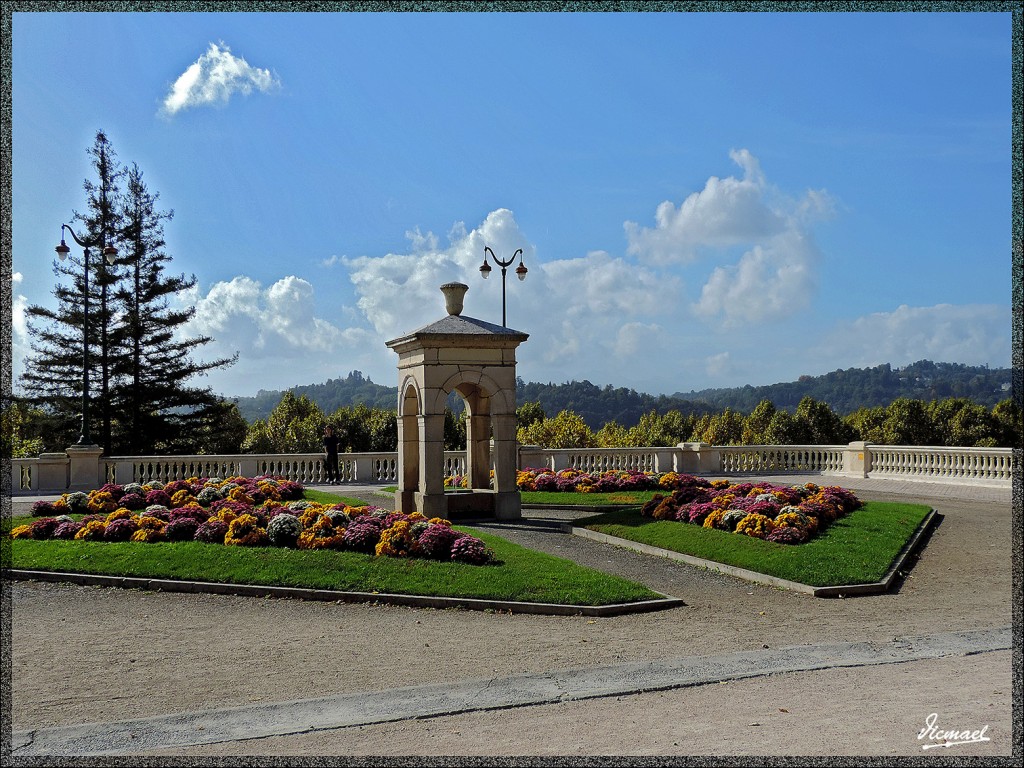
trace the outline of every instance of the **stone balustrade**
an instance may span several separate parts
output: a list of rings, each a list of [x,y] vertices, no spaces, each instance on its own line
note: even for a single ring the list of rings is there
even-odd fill
[[[661,473],[670,471],[709,476],[748,474],[818,474],[845,477],[871,477],[1011,487],[1015,460],[1012,448],[986,448],[888,446],[857,442],[846,445],[736,446],[714,446],[702,443],[682,443],[674,447],[583,449],[545,449],[535,446],[519,446],[519,468],[575,469],[586,472],[625,470]],[[97,449],[73,448],[64,453],[47,453],[32,459],[14,459],[11,463],[11,493],[57,493],[69,490],[88,490],[103,484],[178,480],[190,477],[212,477],[276,475],[308,485],[326,481],[323,454],[249,454],[206,456],[101,457]],[[398,453],[342,453],[339,463],[343,483],[397,484]],[[445,451],[443,469],[446,476],[464,476],[468,470],[465,451]]]

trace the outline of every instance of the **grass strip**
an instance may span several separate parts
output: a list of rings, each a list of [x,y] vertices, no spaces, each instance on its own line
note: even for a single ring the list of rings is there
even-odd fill
[[[348,506],[355,507],[367,506],[368,502],[356,498],[343,496],[339,494],[307,488],[303,492],[303,499],[323,504],[327,506],[339,503],[343,503]]]
[[[806,543],[798,545],[778,544],[747,536],[674,521],[656,521],[640,515],[638,510],[612,511],[576,521],[575,525],[617,537],[812,586],[838,586],[877,582],[884,576],[900,551],[930,510],[930,506],[872,501],[850,514],[832,523],[823,534]]]
[[[578,492],[549,492],[527,491],[521,492],[522,504],[561,506],[604,506],[644,504],[660,491],[629,491],[582,493]],[[663,489],[661,495],[667,494]]]
[[[9,540],[11,568],[21,569],[308,588],[581,605],[605,605],[655,599],[662,596],[639,584],[528,549],[491,534],[459,527],[484,541],[494,552],[500,564],[483,566],[425,560],[381,557],[345,551],[226,546],[193,542],[164,543]]]
[[[523,504],[560,506],[609,506],[642,504],[649,500],[657,493],[666,494],[665,490],[653,490],[649,491],[627,491],[592,493],[584,493],[575,491],[553,492],[521,491],[521,500]],[[381,489],[386,492],[397,492],[397,486],[388,486]],[[447,492],[456,492],[456,489],[446,488]]]

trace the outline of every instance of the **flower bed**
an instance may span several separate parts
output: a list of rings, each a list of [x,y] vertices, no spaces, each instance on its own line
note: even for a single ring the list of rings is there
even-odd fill
[[[668,497],[658,494],[641,508],[641,514],[657,520],[671,520],[736,533],[783,544],[800,544],[819,534],[834,520],[862,506],[862,502],[849,490],[834,486],[823,487],[810,483],[800,486],[787,486],[761,482],[730,483],[726,480],[708,481],[702,478],[676,474],[672,481],[674,489]]]
[[[672,520],[736,533],[779,543],[796,544],[807,541],[824,530],[834,520],[863,505],[850,490],[834,486],[822,487],[812,483],[801,486],[785,486],[762,482],[731,483],[727,480],[714,480],[673,472],[659,474],[634,471],[612,471],[588,473],[577,470],[523,469],[517,474],[517,484],[520,490],[588,493],[626,491],[661,491],[642,507],[641,514],[657,520]]]
[[[447,560],[475,564],[493,563],[494,553],[477,538],[452,529],[450,521],[438,518],[426,519],[421,513],[402,514],[371,506],[353,507],[342,504],[327,505],[302,499],[303,487],[297,483],[274,477],[245,478],[237,477],[225,480],[192,478],[164,485],[160,483],[119,485],[109,484],[88,493],[66,494],[55,502],[36,502],[32,514],[41,518],[12,529],[10,538],[65,539],[139,543],[193,541],[232,546],[272,546],[305,549],[344,549],[382,556]],[[86,514],[80,522],[71,518],[70,514]]]
[[[564,469],[556,472],[546,468],[526,468],[517,472],[517,487],[522,491],[599,493],[608,492],[641,491],[664,489],[670,489],[676,473],[660,474],[648,473],[632,470],[612,470],[599,473],[589,473],[574,469]]]

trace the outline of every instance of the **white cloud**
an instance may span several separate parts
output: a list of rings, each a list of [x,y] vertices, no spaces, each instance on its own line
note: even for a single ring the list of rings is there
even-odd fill
[[[708,376],[714,378],[720,378],[728,375],[733,372],[734,367],[730,352],[726,351],[717,354],[711,355],[705,358],[705,369]]]
[[[24,363],[31,351],[26,312],[28,301],[25,296],[17,293],[18,288],[23,281],[23,275],[19,272],[13,272],[12,279],[11,292],[12,296],[11,317],[12,328],[11,341],[12,369],[11,367],[12,381],[15,386],[24,370]]]
[[[787,226],[785,215],[771,208],[766,201],[767,185],[757,160],[746,149],[730,152],[730,158],[744,170],[743,179],[710,177],[702,191],[693,193],[677,208],[671,201],[663,201],[655,211],[655,227],[649,228],[627,221],[624,225],[629,243],[628,253],[648,262],[659,264],[686,263],[697,259],[697,249],[702,247],[723,248],[751,242],[783,231]]]
[[[230,368],[215,374],[217,381],[216,389],[227,394],[251,394],[260,389],[281,389],[300,384],[315,383],[344,374],[353,369],[369,370],[375,357],[378,361],[386,356],[378,351],[379,341],[371,331],[357,327],[342,327],[314,314],[314,288],[310,282],[295,276],[285,276],[266,288],[247,276],[238,276],[230,281],[215,283],[203,296],[196,290],[178,297],[183,306],[195,306],[196,314],[182,331],[183,336],[207,335],[215,340],[196,351],[196,359],[211,359],[240,353],[238,362]]]
[[[578,258],[539,262],[534,247],[521,232],[511,211],[503,208],[490,213],[478,227],[468,231],[464,223],[457,223],[448,234],[448,243],[442,246],[437,236],[417,230],[408,233],[410,253],[344,259],[359,297],[358,306],[385,342],[442,317],[444,310],[439,285],[456,279],[469,285],[463,314],[499,324],[501,316],[501,272],[496,267],[485,283],[478,272],[487,245],[501,258],[508,259],[521,247],[529,273],[524,283],[514,279],[511,266],[506,280],[508,325],[532,336],[520,350],[519,360],[534,377],[622,379],[608,369],[619,363],[618,356],[645,343],[653,350],[662,325],[641,322],[686,311],[679,299],[679,279],[661,274],[598,250]]]
[[[163,102],[163,112],[170,117],[184,109],[217,104],[226,104],[234,93],[250,94],[253,90],[268,92],[280,86],[280,79],[269,70],[252,67],[243,58],[232,55],[229,47],[222,43],[211,43],[206,53],[202,55],[181,74],[173,84]]]
[[[1011,312],[1009,307],[996,305],[962,305],[941,304],[928,307],[913,307],[902,305],[892,312],[873,313],[842,324],[827,335],[817,351],[820,358],[841,367],[864,367],[882,364],[904,365],[924,359],[978,365],[1008,366],[1011,360],[1010,337]]]
[[[805,306],[813,292],[820,254],[810,235],[810,225],[832,214],[834,202],[825,190],[808,190],[801,199],[793,200],[769,184],[757,160],[747,149],[730,151],[730,157],[743,171],[742,178],[709,178],[702,191],[691,194],[677,207],[669,200],[658,205],[654,227],[648,228],[629,221],[625,223],[629,254],[637,256],[644,263],[661,266],[691,264],[702,258],[719,262],[705,282],[699,300],[691,307],[697,316],[711,323],[724,322],[727,327],[778,320]],[[744,251],[734,264],[737,249]]]
[[[614,351],[617,359],[625,361],[631,358],[644,358],[649,356],[655,348],[654,340],[658,338],[662,332],[660,325],[637,322],[631,322],[623,325],[619,330],[615,338]]]
[[[702,290],[700,300],[693,306],[696,315],[712,320],[720,315],[723,319],[724,325],[728,328],[780,319],[794,313],[807,305],[815,287],[816,268],[819,257],[817,249],[799,231],[791,230],[774,237],[744,253],[737,264],[715,268]]]
[[[533,266],[536,262],[533,246],[529,245],[518,229],[511,211],[499,209],[489,214],[478,228],[467,233],[464,222],[455,223],[448,235],[449,245],[441,247],[439,238],[430,232],[424,234],[417,229],[405,233],[411,244],[409,253],[380,256],[343,257],[342,261],[350,271],[350,278],[359,296],[358,305],[384,341],[395,338],[439,318],[444,312],[443,297],[439,290],[440,285],[453,281],[465,282],[473,288],[467,295],[464,314],[495,322],[501,318],[488,311],[487,285],[483,285],[478,269],[483,260],[485,244],[501,258],[508,259],[518,248],[524,248],[524,259]],[[500,269],[494,269],[496,278],[492,277],[488,284],[500,283]],[[510,284],[508,294],[519,294]]]
[[[239,276],[228,282],[221,282],[212,286],[205,296],[195,301],[196,315],[191,321],[189,331],[214,336],[223,344],[232,343],[249,358],[271,358],[276,359],[298,357],[311,353],[328,353],[366,341],[370,332],[356,328],[340,328],[328,321],[315,316],[313,312],[314,288],[307,280],[293,276],[281,278],[268,288],[246,276]]]

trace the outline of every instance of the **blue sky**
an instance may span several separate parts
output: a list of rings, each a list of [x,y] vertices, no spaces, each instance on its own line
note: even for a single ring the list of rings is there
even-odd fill
[[[500,323],[501,279],[478,277],[485,245],[504,257],[523,247],[528,278],[508,283],[508,324],[531,335],[519,352],[519,375],[529,381],[588,380],[655,393],[784,381],[844,368],[927,360],[1010,366],[1011,18],[1010,13],[908,14],[755,13],[541,14],[16,13],[13,17],[13,353],[15,377],[28,351],[22,312],[25,304],[53,305],[53,254],[61,224],[86,205],[81,182],[91,174],[86,150],[102,128],[124,164],[137,163],[162,206],[176,213],[165,229],[172,271],[197,275],[196,291],[179,299],[198,310],[190,332],[217,339],[195,353],[202,360],[239,351],[237,364],[205,381],[226,396],[314,383],[358,369],[379,383],[395,385],[397,357],[383,343],[444,315],[440,284],[457,279],[470,285],[464,314]]]

